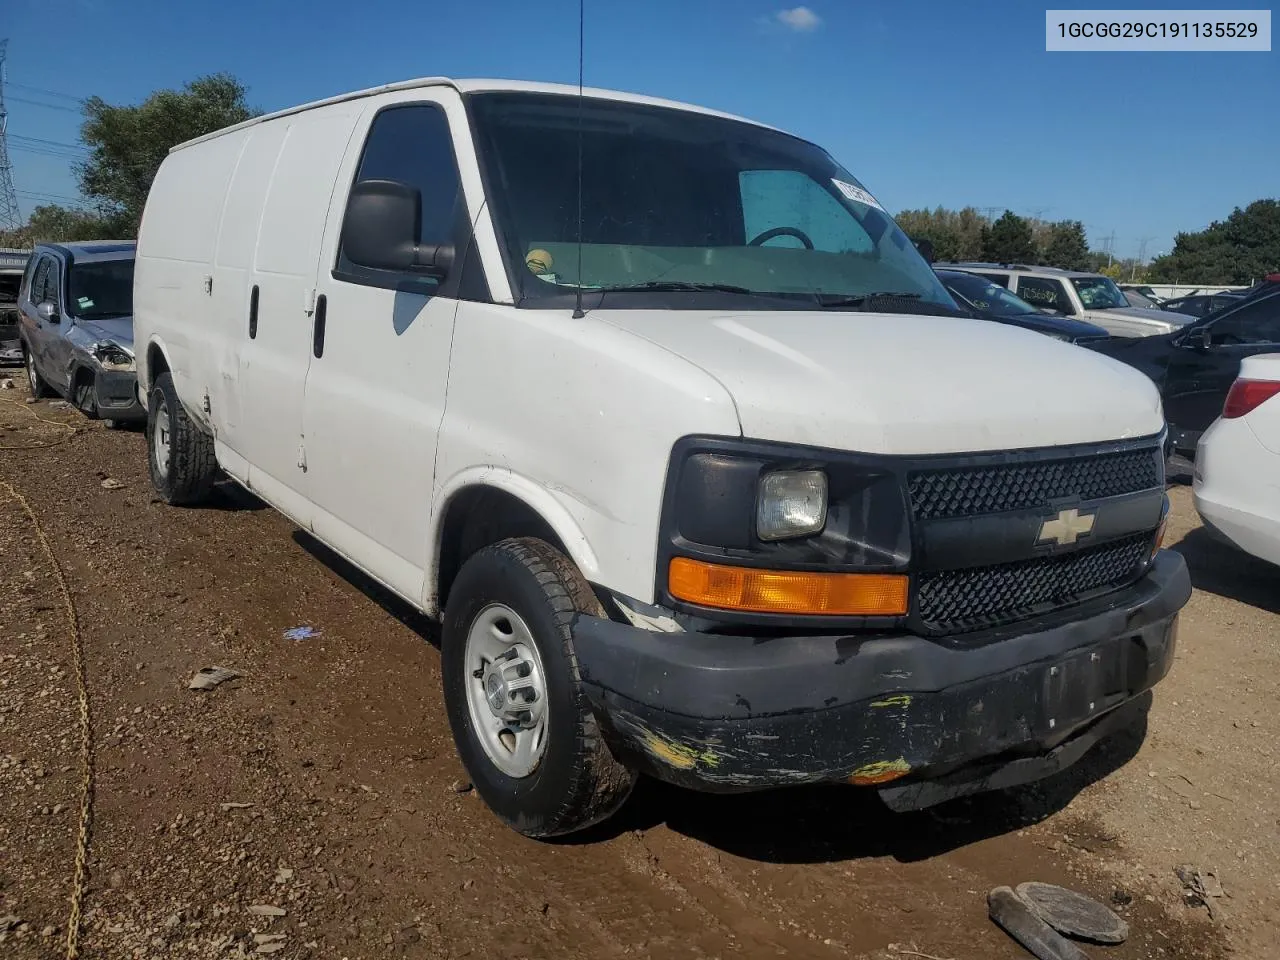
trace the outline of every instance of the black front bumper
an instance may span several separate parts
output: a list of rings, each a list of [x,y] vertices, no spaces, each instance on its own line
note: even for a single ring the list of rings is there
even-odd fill
[[[104,419],[138,421],[146,419],[147,411],[138,400],[136,373],[99,370],[95,376],[95,402],[97,415]]]
[[[910,635],[838,635],[771,637],[655,632],[597,618],[579,618],[574,643],[583,682],[614,748],[625,761],[664,780],[702,790],[727,792],[827,781],[894,784],[883,791],[891,805],[906,808],[926,806],[957,795],[1039,779],[1074,761],[1098,740],[1136,718],[1140,697],[1166,674],[1173,659],[1177,613],[1190,597],[1190,580],[1181,555],[1163,551],[1138,583],[1094,601],[996,633],[932,640]]]

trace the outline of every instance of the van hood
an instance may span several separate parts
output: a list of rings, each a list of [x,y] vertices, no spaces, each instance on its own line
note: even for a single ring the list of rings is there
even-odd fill
[[[844,312],[741,312],[605,310],[590,315],[664,348],[703,369],[722,384],[734,400],[743,435],[752,438],[879,454],[931,454],[1030,448],[1116,440],[1158,434],[1165,425],[1158,392],[1149,378],[1120,362],[1033,331],[966,318]]]

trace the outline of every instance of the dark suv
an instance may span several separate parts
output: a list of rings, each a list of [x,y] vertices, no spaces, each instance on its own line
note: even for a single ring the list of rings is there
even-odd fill
[[[20,339],[33,395],[39,397],[58,392],[87,415],[114,423],[145,419],[147,413],[137,400],[133,343],[132,298],[135,243],[98,241],[85,243],[37,245],[28,263],[19,297]]]
[[[1178,453],[1193,458],[1200,435],[1217,419],[1244,358],[1255,354],[1280,352],[1280,284],[1271,283],[1232,305],[1194,322],[1176,333],[1136,339],[1117,338],[1089,343],[1085,346],[1120,360],[1146,373],[1160,389],[1172,441]]]

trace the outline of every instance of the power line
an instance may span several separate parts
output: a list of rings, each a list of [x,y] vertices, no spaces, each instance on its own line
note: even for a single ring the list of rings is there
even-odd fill
[[[88,148],[82,144],[72,143],[22,135],[10,135],[9,139],[13,142],[25,142],[32,145],[37,145],[51,147],[67,148],[79,151],[88,151]]]
[[[79,114],[82,112],[79,108],[57,104],[44,103],[37,100],[17,96],[13,96],[8,99],[13,102],[17,102],[33,106]]]
[[[18,191],[17,195],[25,199],[49,201],[76,204],[84,204],[84,198],[71,197],[62,195],[47,193],[27,191]]]
[[[63,93],[42,88],[19,83],[11,82],[9,86],[15,89],[24,90],[30,93],[34,93],[52,97],[64,99],[78,103],[84,102],[85,98],[77,97]]]
[[[16,143],[9,148],[15,152],[27,153],[34,155],[77,162],[86,161],[87,155],[32,146]]]

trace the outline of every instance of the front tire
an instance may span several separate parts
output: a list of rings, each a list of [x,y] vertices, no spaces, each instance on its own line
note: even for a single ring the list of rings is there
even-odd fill
[[[217,469],[212,439],[190,420],[176,393],[171,374],[166,371],[156,379],[149,396],[146,432],[151,480],[158,494],[170,505],[188,505],[198,503],[207,497]]]
[[[501,820],[528,837],[549,837],[579,831],[607,818],[621,806],[635,785],[635,773],[618,763],[606,745],[582,687],[573,647],[572,626],[577,614],[604,615],[597,599],[570,560],[541,539],[509,539],[481,549],[466,561],[451,588],[443,623],[442,656],[445,704],[458,753],[479,795]]]

